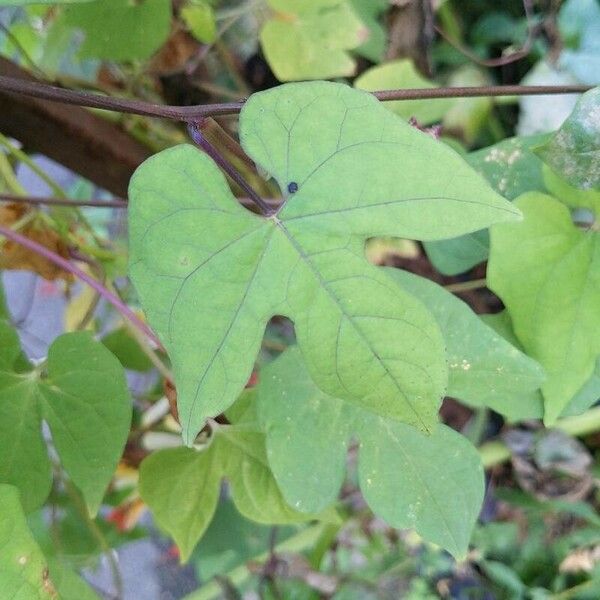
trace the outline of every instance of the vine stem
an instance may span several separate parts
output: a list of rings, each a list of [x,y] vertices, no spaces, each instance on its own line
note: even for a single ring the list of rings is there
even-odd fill
[[[135,327],[141,331],[160,348],[162,349],[162,345],[154,333],[121,299],[84,271],[69,261],[40,244],[4,226],[0,225],[0,235],[13,242],[21,245],[31,251],[43,257],[50,262],[70,273],[91,287],[107,301],[115,307],[117,311],[132,323]]]
[[[257,193],[233,166],[207,139],[202,132],[202,121],[188,124],[188,130],[191,137],[195,144],[214,160],[240,188],[244,190],[252,201],[258,206],[263,215],[268,215],[272,212],[269,206]]]
[[[191,123],[198,121],[206,117],[240,113],[245,101],[188,106],[163,105],[130,99],[109,97],[98,94],[61,88],[34,81],[4,76],[0,76],[0,92],[32,97],[61,103],[125,113],[176,120]],[[507,85],[501,86],[448,87],[432,88],[400,89],[372,92],[380,101],[394,101],[439,98],[484,97],[562,94],[582,93],[593,88],[585,85],[550,85],[534,86]]]
[[[486,287],[487,283],[485,278],[461,282],[459,282],[446,285],[444,287],[446,290],[452,293],[458,293],[475,289]]]
[[[127,207],[127,201],[123,199],[101,200],[86,200],[82,201],[63,198],[30,196],[22,195],[0,193],[0,202],[15,203],[20,203],[36,205],[51,205],[60,206],[83,207],[114,208],[119,208],[123,209]]]

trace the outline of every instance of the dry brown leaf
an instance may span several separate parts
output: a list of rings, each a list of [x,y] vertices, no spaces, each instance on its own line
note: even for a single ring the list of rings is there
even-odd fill
[[[591,548],[578,548],[568,555],[561,563],[558,570],[562,573],[572,573],[589,572],[593,571],[600,559],[600,546],[596,546]]]
[[[66,281],[72,281],[73,277],[71,273],[62,269],[44,257],[10,240],[5,240],[0,249],[0,269],[9,270],[28,270],[36,273],[45,279],[50,280],[62,279]],[[58,234],[46,225],[39,222],[30,222],[20,229],[19,233],[43,246],[54,253],[64,258],[68,258],[68,248]],[[32,209],[20,204],[9,204],[0,208],[0,224],[11,227]]]

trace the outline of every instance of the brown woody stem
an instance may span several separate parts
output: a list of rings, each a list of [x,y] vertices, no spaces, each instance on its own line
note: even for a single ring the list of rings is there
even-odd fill
[[[244,100],[236,102],[199,105],[193,106],[175,106],[155,104],[131,99],[109,97],[98,94],[65,89],[37,82],[4,76],[0,76],[0,92],[22,95],[68,104],[86,107],[147,116],[165,118],[191,123],[206,117],[239,113],[244,104]],[[499,86],[458,87],[422,89],[403,89],[372,92],[381,101],[490,96],[537,95],[582,93],[592,88],[584,85],[533,86],[507,85]]]

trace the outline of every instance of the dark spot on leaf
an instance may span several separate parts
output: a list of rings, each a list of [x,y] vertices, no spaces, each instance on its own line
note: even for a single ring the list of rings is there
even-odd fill
[[[295,182],[290,182],[288,185],[288,191],[291,195],[292,194],[298,191],[298,184]]]

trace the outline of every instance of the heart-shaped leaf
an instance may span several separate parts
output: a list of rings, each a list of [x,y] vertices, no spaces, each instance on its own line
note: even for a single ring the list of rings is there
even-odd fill
[[[409,125],[381,106],[372,95],[339,84],[321,82],[285,85],[250,97],[240,116],[241,145],[259,166],[275,177],[287,200],[279,212],[263,219],[240,207],[213,161],[190,145],[171,148],[149,159],[136,172],[130,186],[130,273],[149,319],[166,346],[174,367],[184,439],[190,445],[207,417],[223,412],[235,399],[249,378],[268,318],[278,314],[293,319],[298,341],[313,379],[325,392],[428,431],[433,428],[447,377],[442,338],[435,320],[419,301],[392,284],[386,275],[365,260],[364,240],[377,235],[436,240],[480,229],[494,222],[520,219],[520,212],[490,189],[455,152]]]
[[[50,347],[47,366],[47,376],[40,379],[36,372],[21,373],[15,366],[20,356],[20,347],[15,332],[5,324],[0,324],[0,338],[8,341],[0,356],[0,482],[14,484],[21,492],[26,510],[31,510],[41,505],[48,495],[52,480],[51,467],[41,429],[43,417],[49,424],[54,445],[65,469],[74,483],[81,491],[92,514],[96,513],[123,450],[129,430],[131,415],[131,406],[123,369],[113,355],[87,333],[82,332],[66,334],[58,338]]]

